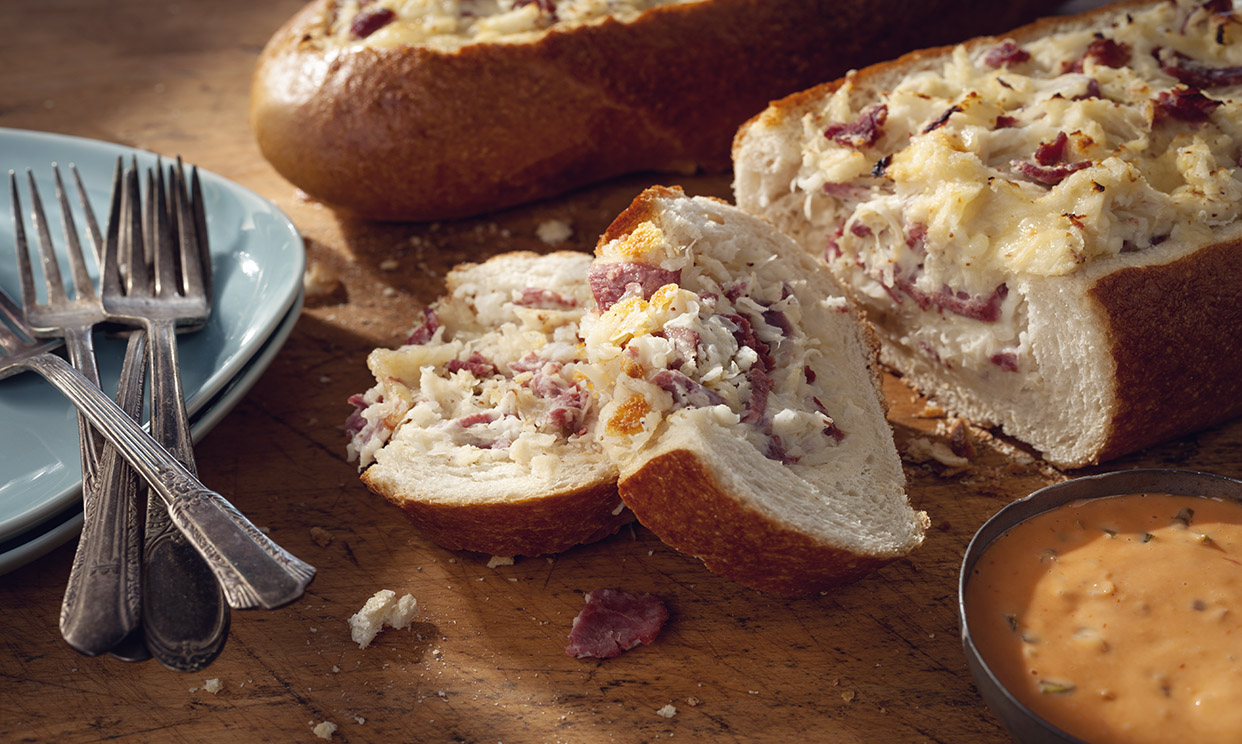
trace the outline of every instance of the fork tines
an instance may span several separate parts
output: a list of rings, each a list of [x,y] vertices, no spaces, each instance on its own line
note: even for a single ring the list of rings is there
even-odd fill
[[[26,172],[29,187],[32,219],[38,242],[41,266],[48,306],[63,307],[71,302],[62,280],[60,265],[52,240],[50,228],[33,172],[28,168]],[[61,212],[61,218],[74,285],[75,301],[94,303],[96,299],[93,283],[82,253],[81,245],[58,165],[52,164],[56,196]],[[10,170],[10,184],[19,271],[20,275],[23,308],[38,307],[22,212],[20,198],[15,174]],[[91,211],[87,207],[86,214],[93,230],[90,234],[92,245],[96,244],[96,229]],[[84,204],[89,204],[81,187],[79,193]],[[34,323],[27,313],[27,321],[38,329],[42,324]],[[76,177],[80,180],[75,167],[71,166]]]
[[[112,207],[114,218],[105,241],[104,262],[105,271],[104,294],[129,296],[211,298],[211,269],[201,185],[197,167],[192,165],[188,179],[179,156],[176,163],[166,165],[161,161],[141,174],[136,159],[118,176]],[[131,252],[117,255],[127,245]]]

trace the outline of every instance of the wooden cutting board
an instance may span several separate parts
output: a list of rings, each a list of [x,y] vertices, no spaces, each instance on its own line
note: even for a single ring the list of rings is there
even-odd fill
[[[346,221],[300,196],[262,161],[246,126],[249,73],[265,39],[301,4],[295,0],[175,3],[9,0],[0,7],[0,125],[71,133],[177,155],[257,191],[288,213],[303,233],[317,289],[272,369],[197,450],[203,480],[229,496],[276,540],[320,569],[305,599],[279,611],[234,613],[229,646],[209,670],[193,674],[76,655],[58,637],[57,615],[73,549],[72,543],[0,579],[0,741],[318,741],[311,728],[325,721],[338,725],[333,742],[646,742],[651,741],[996,742],[1006,736],[976,694],[960,651],[955,584],[961,555],[974,530],[1008,501],[1065,476],[996,441],[980,438],[978,456],[963,470],[909,460],[909,496],[933,522],[923,549],[850,587],[807,599],[774,599],[716,577],[639,526],[560,555],[488,569],[488,556],[445,551],[428,542],[392,507],[367,492],[346,460],[341,426],[350,409],[345,400],[372,382],[363,360],[370,348],[400,343],[453,264],[509,250],[591,249],[601,230],[645,185],[680,182],[689,192],[730,197],[729,177],[633,177],[482,219],[439,224],[379,225]],[[587,592],[604,586],[658,594],[673,614],[658,641],[609,661],[580,661],[564,655],[566,636]],[[1110,464],[1108,468],[1183,467],[1242,477],[1242,425],[1235,422]],[[412,629],[385,632],[365,651],[350,641],[347,620],[377,589],[415,595],[420,609]],[[913,438],[935,438],[946,423],[897,380],[885,381],[898,444],[905,452]],[[536,229],[548,219],[566,222],[573,235],[558,246],[540,241]]]

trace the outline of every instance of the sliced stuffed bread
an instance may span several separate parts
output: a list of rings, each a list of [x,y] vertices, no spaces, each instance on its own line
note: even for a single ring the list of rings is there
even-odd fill
[[[1242,93],[1242,20],[1230,2],[1123,3],[1074,17],[1048,19],[1001,36],[911,54],[778,101],[741,129],[734,146],[737,205],[771,220],[831,269],[879,332],[883,360],[944,408],[1028,442],[1054,464],[1070,467],[1099,462],[1242,414]]]
[[[504,556],[549,554],[610,535],[630,518],[616,492],[616,470],[592,436],[598,411],[580,369],[584,361],[578,322],[593,300],[584,278],[592,257],[582,253],[560,252],[542,256],[531,253],[502,254],[483,263],[459,266],[448,275],[448,295],[425,311],[424,321],[400,349],[375,349],[367,360],[377,384],[352,400],[357,409],[347,424],[350,454],[364,470],[362,479],[370,489],[402,508],[416,525],[441,546]]]
[[[272,36],[259,61],[253,82],[251,120],[261,151],[279,173],[313,197],[360,216],[393,220],[429,220],[475,215],[550,196],[623,173],[651,170],[686,172],[698,167],[724,171],[729,167],[729,146],[737,127],[773,99],[916,47],[955,41],[1021,23],[1051,0],[1015,0],[1000,5],[982,0],[870,1],[752,0],[314,0]]]
[[[907,503],[904,476],[879,390],[873,340],[825,268],[766,222],[716,199],[686,197],[677,189],[652,188],[641,194],[601,237],[589,278],[597,307],[583,321],[590,365],[584,368],[603,403],[598,420],[599,440],[620,471],[619,493],[640,521],[673,548],[701,559],[709,569],[754,588],[790,595],[811,593],[852,580],[913,550],[921,543],[928,518]]]

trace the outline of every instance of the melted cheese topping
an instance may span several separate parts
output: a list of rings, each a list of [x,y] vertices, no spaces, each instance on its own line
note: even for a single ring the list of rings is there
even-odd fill
[[[1088,30],[1049,35],[1019,47],[1030,58],[997,66],[986,61],[995,46],[971,51],[959,47],[937,68],[911,74],[877,99],[859,96],[849,81],[833,95],[824,112],[804,118],[806,150],[794,186],[806,194],[808,213],[827,209],[842,229],[840,262],[862,260],[874,275],[891,279],[893,271],[920,272],[916,282],[927,293],[949,288],[974,294],[989,292],[1011,275],[1066,275],[1085,263],[1170,239],[1200,243],[1210,240],[1213,229],[1234,222],[1242,211],[1242,179],[1237,165],[1242,139],[1238,84],[1206,88],[1203,93],[1219,103],[1202,122],[1184,121],[1157,110],[1156,99],[1181,85],[1156,59],[1175,51],[1213,69],[1242,65],[1242,27],[1201,10],[1201,3],[1164,3],[1140,13],[1122,14],[1098,37]],[[851,123],[877,102],[887,107],[881,137],[869,146],[852,147],[824,134],[831,123]],[[1085,164],[1051,185],[1028,176],[1016,162],[1036,163],[1037,150],[1066,134],[1066,150],[1046,167]],[[1124,47],[1125,65],[1112,68],[1087,48],[1102,39]]]
[[[551,30],[568,30],[613,19],[623,23],[631,22],[647,10],[661,6],[690,4],[704,0],[369,0],[343,0],[330,5],[326,15],[312,34],[312,41],[380,48],[404,45],[424,46],[443,51],[452,51],[473,43],[527,43],[535,41]],[[383,25],[363,37],[359,36],[360,15],[393,13]]]
[[[833,237],[826,253],[835,273],[854,289],[872,320],[908,349],[949,370],[967,370],[982,384],[1005,390],[1033,366],[1026,330],[1027,313],[1020,287],[1025,277],[1067,275],[1087,264],[1161,244],[1202,245],[1242,215],[1242,111],[1239,85],[1210,86],[1201,93],[1213,100],[1201,121],[1185,121],[1156,102],[1189,89],[1170,73],[1179,55],[1216,70],[1242,65],[1242,25],[1206,11],[1201,3],[1184,0],[1118,16],[1098,34],[1085,30],[1050,35],[1019,46],[1010,41],[971,50],[960,47],[928,69],[911,73],[879,95],[859,90],[848,80],[819,111],[803,117],[803,159],[790,190],[801,195],[806,218]],[[864,126],[881,105],[885,115],[875,127]],[[1007,43],[1015,53],[1007,62],[996,52]]]
[[[985,550],[967,584],[965,604],[972,635],[986,663],[1015,697],[1057,727],[1095,744],[1191,741],[1201,744],[1236,742],[1242,729],[1242,709],[1236,702],[1242,691],[1242,505],[1234,502],[1171,495],[1129,495],[1076,502],[1037,516],[1008,531]]]

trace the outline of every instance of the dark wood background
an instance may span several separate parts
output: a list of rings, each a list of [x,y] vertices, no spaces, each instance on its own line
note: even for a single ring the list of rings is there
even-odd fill
[[[305,599],[279,611],[235,613],[229,646],[211,668],[195,675],[75,654],[58,636],[57,617],[73,543],[0,579],[0,741],[315,741],[311,726],[326,720],[339,725],[334,742],[625,742],[658,741],[993,742],[1006,737],[973,688],[960,649],[955,586],[960,557],[974,530],[1003,504],[1064,475],[987,441],[965,471],[909,461],[911,501],[931,515],[933,526],[921,551],[849,587],[816,598],[788,600],[762,595],[712,575],[637,525],[597,544],[489,570],[486,556],[442,550],[426,540],[392,507],[367,492],[346,460],[341,424],[349,411],[345,398],[370,386],[366,352],[402,340],[452,264],[513,249],[550,250],[534,233],[542,220],[561,219],[573,225],[573,237],[559,248],[590,250],[602,229],[645,185],[680,182],[689,192],[730,197],[729,177],[629,177],[547,202],[478,219],[444,224],[384,225],[352,223],[301,197],[261,159],[247,125],[249,75],[265,39],[300,5],[299,0],[156,3],[8,0],[0,6],[0,126],[70,133],[181,156],[263,194],[290,215],[305,236],[309,263],[342,280],[337,293],[310,299],[285,349],[249,395],[197,449],[201,474],[282,544],[320,570]],[[673,616],[658,640],[612,661],[579,661],[564,655],[565,636],[586,592],[603,586],[653,592],[666,599]],[[1242,424],[1234,423],[1112,463],[1109,468],[1187,467],[1242,477]],[[351,643],[346,619],[381,587],[417,596],[421,609],[412,630],[384,632],[368,650]],[[913,437],[937,437],[938,420],[897,380],[886,381],[897,440],[904,451]],[[316,526],[334,538],[324,546],[311,539]],[[209,677],[224,684],[216,695],[203,689]],[[678,709],[671,719],[655,712],[669,703]]]

